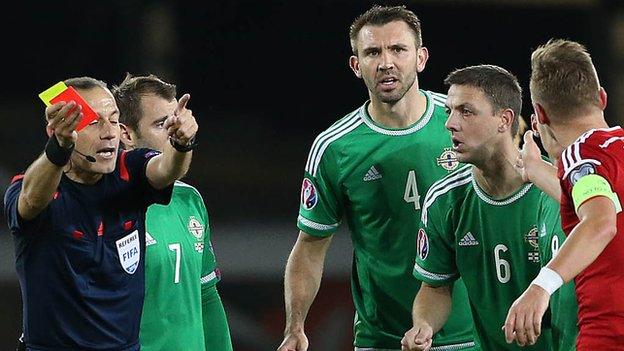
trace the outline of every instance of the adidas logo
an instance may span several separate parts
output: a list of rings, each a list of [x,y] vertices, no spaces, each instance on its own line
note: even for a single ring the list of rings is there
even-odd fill
[[[157,243],[155,239],[146,231],[146,246],[153,245]]]
[[[382,174],[376,169],[374,165],[367,171],[367,172],[363,179],[365,181],[370,181],[380,179],[382,178]]]
[[[479,243],[470,231],[459,241],[459,246],[475,246],[479,244]]]

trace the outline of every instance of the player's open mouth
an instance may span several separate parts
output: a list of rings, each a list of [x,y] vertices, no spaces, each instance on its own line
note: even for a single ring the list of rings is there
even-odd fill
[[[96,154],[100,157],[107,159],[108,159],[113,157],[115,152],[115,148],[110,147],[108,148],[103,148],[98,150]]]
[[[393,77],[387,77],[389,78],[382,79],[380,82],[381,85],[384,86],[392,86],[399,80]]]
[[[453,148],[457,149],[462,143],[463,142],[461,142],[457,139],[456,138],[452,138]]]

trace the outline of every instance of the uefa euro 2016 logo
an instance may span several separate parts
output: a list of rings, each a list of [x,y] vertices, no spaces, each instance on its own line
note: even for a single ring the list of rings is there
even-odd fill
[[[317,196],[317,192],[315,187],[313,183],[308,179],[304,178],[302,185],[301,194],[301,201],[303,208],[307,210],[311,210],[316,204],[318,199]]]
[[[429,250],[429,244],[427,235],[424,229],[420,228],[418,232],[417,239],[417,253],[421,260],[425,260],[427,258]]]

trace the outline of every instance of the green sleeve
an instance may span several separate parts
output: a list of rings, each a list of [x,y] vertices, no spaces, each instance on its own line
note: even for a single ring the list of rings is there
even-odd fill
[[[342,208],[341,199],[338,182],[339,174],[336,160],[333,154],[327,150],[322,157],[316,174],[312,174],[305,172],[301,190],[299,215],[297,221],[298,228],[304,232],[314,236],[325,237],[332,235],[337,229],[340,223],[342,216]]]
[[[423,216],[417,236],[417,255],[413,271],[413,275],[418,279],[434,286],[448,285],[459,278],[455,260],[454,238],[450,221],[445,211],[441,210],[441,198],[423,211]],[[426,216],[424,211],[428,211]]]

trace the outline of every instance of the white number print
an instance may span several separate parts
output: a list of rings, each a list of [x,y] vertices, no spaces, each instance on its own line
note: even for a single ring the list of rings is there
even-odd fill
[[[559,239],[557,235],[553,236],[551,240],[551,244],[552,258],[554,258],[557,254],[559,250],[560,246],[559,243]]]
[[[175,266],[174,283],[177,284],[180,282],[180,270],[181,252],[181,248],[180,243],[172,243],[174,244],[169,244],[168,247],[170,251],[174,251],[176,254]]]
[[[501,258],[500,257],[500,252],[507,252],[508,248],[502,244],[497,244],[494,249],[494,254],[496,270],[498,280],[503,284],[509,282],[511,275],[511,271],[510,267],[509,262]]]
[[[404,196],[404,200],[408,203],[413,203],[415,211],[420,209],[420,196],[418,192],[416,177],[414,170],[410,170],[408,174],[406,184]]]

